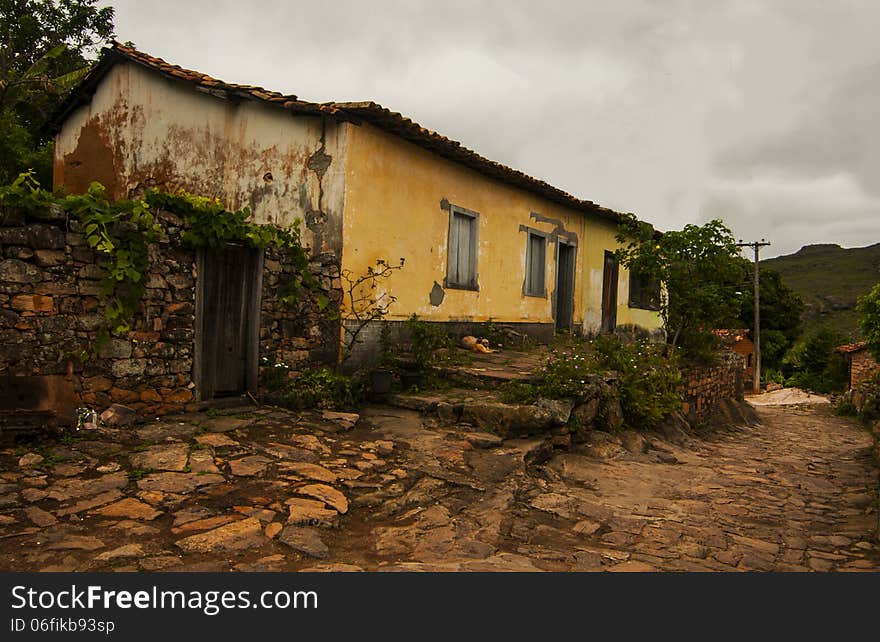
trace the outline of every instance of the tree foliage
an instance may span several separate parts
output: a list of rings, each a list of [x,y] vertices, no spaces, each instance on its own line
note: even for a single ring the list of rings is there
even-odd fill
[[[741,287],[745,276],[740,252],[730,231],[720,220],[713,220],[701,226],[689,224],[679,231],[668,231],[659,236],[650,225],[642,222],[632,215],[626,215],[619,228],[618,241],[627,245],[617,252],[618,260],[630,270],[647,278],[658,280],[663,284],[660,310],[669,343],[673,348],[680,344],[691,356],[698,356],[714,343],[710,331],[721,326],[725,320],[738,317],[742,299]]]
[[[761,267],[760,272],[760,313],[762,362],[768,368],[779,369],[783,357],[788,350],[797,340],[801,333],[801,316],[804,306],[799,294],[787,286],[779,273],[774,270]],[[747,274],[743,288],[742,306],[738,321],[754,333],[754,284],[751,275],[753,264],[743,259]]]
[[[845,390],[848,382],[848,374],[845,358],[834,349],[845,341],[845,337],[839,333],[827,328],[821,328],[796,345],[787,353],[783,362],[783,370],[789,376],[784,383],[788,386],[794,386],[821,393],[839,392]]]
[[[65,95],[87,71],[89,62],[100,44],[113,36],[113,8],[96,6],[98,0],[0,0],[0,183],[10,182],[21,172],[33,168],[40,182],[47,184],[51,181],[52,143],[43,126]]]
[[[875,357],[880,361],[880,282],[871,289],[871,291],[857,300],[856,308],[859,315],[859,323],[865,341],[868,348]]]

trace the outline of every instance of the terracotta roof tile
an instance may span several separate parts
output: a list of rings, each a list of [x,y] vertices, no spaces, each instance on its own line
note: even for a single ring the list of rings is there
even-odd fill
[[[840,353],[845,353],[843,354],[858,352],[866,349],[866,342],[857,342],[855,343],[845,344],[837,347],[835,350]]]

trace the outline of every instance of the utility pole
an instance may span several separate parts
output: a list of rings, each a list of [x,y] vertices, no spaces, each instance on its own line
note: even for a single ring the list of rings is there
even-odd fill
[[[755,355],[753,373],[753,394],[760,394],[761,364],[760,329],[759,264],[759,253],[761,247],[769,246],[771,244],[762,238],[760,241],[750,242],[744,242],[740,239],[736,245],[739,247],[751,247],[754,252],[754,272],[753,279],[754,301],[754,337]]]

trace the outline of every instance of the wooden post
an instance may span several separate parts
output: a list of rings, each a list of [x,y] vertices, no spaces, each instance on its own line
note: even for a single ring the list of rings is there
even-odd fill
[[[754,337],[755,355],[753,373],[753,394],[760,394],[761,364],[760,323],[760,301],[759,290],[760,286],[759,267],[759,256],[760,248],[771,244],[763,239],[749,243],[739,242],[736,246],[743,247],[749,247],[753,248],[754,254],[754,268],[753,279],[754,301]]]

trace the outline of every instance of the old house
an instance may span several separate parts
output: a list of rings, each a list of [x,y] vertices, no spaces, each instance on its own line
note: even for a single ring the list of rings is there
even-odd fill
[[[751,380],[754,375],[754,360],[755,348],[754,343],[750,337],[748,329],[718,329],[713,331],[718,338],[721,345],[724,349],[737,353],[743,357],[744,377],[747,380]]]
[[[857,342],[836,347],[836,351],[842,354],[845,358],[849,367],[850,379],[849,387],[852,391],[857,388],[858,384],[871,378],[880,373],[880,364],[878,364],[864,342]]]
[[[230,210],[248,206],[255,222],[285,226],[300,218],[315,270],[335,300],[341,299],[340,273],[362,274],[379,259],[406,259],[405,267],[382,284],[396,299],[386,320],[397,325],[415,313],[426,321],[446,323],[455,332],[473,332],[474,326],[489,319],[545,340],[558,329],[592,334],[628,328],[651,334],[661,333],[656,293],[615,262],[617,213],[486,158],[375,103],[313,103],[251,86],[233,85],[181,68],[117,43],[107,50],[56,116],[55,185],[75,193],[84,191],[92,180],[102,182],[114,198],[131,198],[150,186],[220,198]],[[176,258],[185,276],[172,294],[188,303],[183,342],[191,348],[174,374],[198,401],[255,389],[258,358],[267,355],[295,366],[320,358],[332,360],[342,328],[283,317],[268,298],[272,280],[262,274],[271,262],[259,252],[232,249]],[[154,402],[137,399],[152,411],[166,400]],[[207,307],[220,300],[228,314]],[[228,373],[223,382],[215,381],[215,372]],[[127,384],[143,385],[135,373]],[[145,340],[165,340],[151,334]]]

